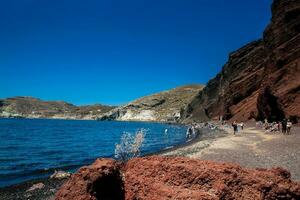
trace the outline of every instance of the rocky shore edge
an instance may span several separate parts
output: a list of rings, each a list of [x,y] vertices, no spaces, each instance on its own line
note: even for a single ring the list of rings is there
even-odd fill
[[[1,188],[0,189],[0,199],[7,200],[27,199],[34,200],[50,200],[54,198],[55,194],[62,185],[69,179],[66,175],[65,177],[61,178],[57,178],[53,177],[53,178],[48,177],[39,179],[32,180],[17,184]],[[225,130],[217,128],[216,129],[204,128],[200,128],[202,129],[197,129],[195,135],[192,139],[185,142],[181,144],[164,149],[159,150],[159,151],[147,154],[144,156],[164,155],[178,150],[182,148],[190,146],[199,142],[203,144],[202,148],[206,148],[211,143],[218,138],[225,137],[229,134]],[[38,186],[32,190],[29,189],[35,186]],[[188,123],[184,125],[189,126]]]

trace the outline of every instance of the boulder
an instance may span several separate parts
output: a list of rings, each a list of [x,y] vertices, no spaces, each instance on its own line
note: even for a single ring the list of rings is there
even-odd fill
[[[80,168],[78,172],[72,175],[70,179],[63,185],[56,195],[56,200],[86,200],[109,199],[124,199],[124,191],[122,177],[120,168],[118,163],[111,159],[97,159],[92,165]]]
[[[33,184],[28,190],[25,191],[28,192],[32,192],[32,191],[44,188],[46,186],[42,183],[35,183],[37,184]]]
[[[155,200],[178,199],[300,199],[300,183],[292,181],[289,172],[281,168],[265,169],[251,169],[243,168],[237,164],[225,163],[220,163],[180,157],[172,157],[150,156],[151,157],[135,158],[129,161],[126,165],[122,166],[117,162],[110,159],[98,159],[95,163],[90,166],[81,168],[76,174],[72,175],[69,181],[63,185],[56,195],[56,200],[71,200],[122,199],[130,200],[132,199]]]
[[[61,170],[57,171],[55,169],[55,171],[50,177],[50,178],[59,179],[64,179],[69,177],[72,175],[68,172],[62,171]]]

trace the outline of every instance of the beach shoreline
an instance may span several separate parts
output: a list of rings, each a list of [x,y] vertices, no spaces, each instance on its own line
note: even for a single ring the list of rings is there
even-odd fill
[[[28,181],[13,185],[0,188],[0,199],[5,200],[21,200],[25,199],[32,200],[51,200],[54,198],[55,194],[57,191],[63,184],[67,179],[52,179],[49,177],[47,178],[37,179]],[[31,191],[29,191],[32,186],[37,185],[35,184],[43,185],[44,186],[40,189],[36,189]]]
[[[155,152],[144,155],[144,156],[159,155],[164,155],[171,152],[174,152],[182,148],[185,148],[193,145],[200,142],[206,143],[210,143],[214,141],[214,140],[222,137],[226,137],[228,134],[228,132],[223,129],[215,128],[217,129],[204,128],[200,128],[195,131],[197,132],[193,138],[184,142],[180,144],[163,149],[160,150]]]
[[[36,179],[23,182],[16,184],[11,185],[0,188],[0,199],[6,200],[25,199],[51,199],[54,197],[55,193],[64,182],[68,180],[68,178],[62,179],[58,179],[47,177],[44,178]],[[175,151],[179,149],[187,147],[200,142],[206,142],[210,143],[214,140],[220,137],[224,137],[228,134],[222,130],[217,128],[213,130],[208,128],[203,128],[197,133],[195,137],[190,140],[180,144],[171,147],[166,149],[162,149],[158,151],[144,155],[144,156],[159,155],[163,155],[166,153]],[[33,185],[42,183],[44,186],[43,188],[28,192],[28,188],[29,190]],[[189,126],[186,124],[175,124],[182,126]]]
[[[187,146],[163,153],[162,156],[183,156],[195,159],[208,160],[220,162],[235,163],[247,168],[272,168],[280,167],[286,169],[291,172],[291,178],[296,181],[300,181],[300,159],[299,155],[300,151],[300,126],[295,126],[293,127],[290,135],[284,135],[280,133],[267,132],[263,129],[256,127],[254,123],[249,123],[248,127],[238,133],[235,136],[230,129],[224,130],[228,133],[226,137],[219,137],[215,139],[207,140],[202,140]]]
[[[180,156],[204,160],[211,160],[219,162],[227,162],[236,163],[247,168],[263,168],[282,167],[290,171],[292,175],[292,179],[296,181],[300,181],[300,169],[296,166],[300,166],[300,159],[297,158],[297,152],[300,152],[300,147],[296,147],[300,139],[300,127],[294,127],[291,135],[273,134],[266,134],[263,129],[256,128],[254,124],[250,125],[244,130],[236,135],[232,134],[231,129],[227,128],[226,129],[220,128],[213,129],[205,128],[201,130],[199,134],[192,140],[176,146],[146,155],[145,156],[157,155],[166,156]],[[48,200],[53,199],[56,192],[59,188],[67,179],[55,179],[45,178],[36,180],[29,181],[15,185],[0,188],[0,199],[6,200],[21,199],[32,199],[36,200],[40,199],[44,199]],[[28,189],[33,185],[39,183],[44,184],[44,188],[28,192]],[[281,150],[281,153],[272,149],[276,147],[277,149]]]

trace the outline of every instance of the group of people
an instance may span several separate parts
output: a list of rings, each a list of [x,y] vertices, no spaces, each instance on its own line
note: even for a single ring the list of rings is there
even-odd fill
[[[194,138],[196,134],[195,127],[193,124],[192,126],[188,127],[186,134],[186,138],[189,139],[190,139]]]
[[[269,132],[281,132],[284,134],[291,134],[292,124],[292,123],[289,119],[285,119],[280,122],[276,122],[268,123],[268,122],[266,119],[264,123],[263,122],[259,122],[257,123],[261,125],[262,129],[263,128]],[[242,122],[238,123],[235,121],[233,121],[231,125],[232,125],[234,135],[244,129],[244,123]]]
[[[199,132],[200,129],[204,128],[208,129],[213,130],[217,129],[218,126],[211,122],[206,122],[202,123],[192,123],[188,128],[186,133],[186,137],[188,140],[191,139],[195,138]]]
[[[268,132],[281,132],[284,134],[291,134],[292,124],[291,120],[289,119],[285,119],[280,122],[276,122],[268,123],[267,118],[264,122],[260,121],[256,123],[256,126],[263,128]],[[187,129],[186,136],[187,139],[191,139],[195,137],[197,134],[197,130],[201,129],[202,128],[208,128],[213,130],[214,129],[218,127],[213,123],[205,122],[207,123],[194,123]],[[233,133],[234,135],[244,130],[245,123],[242,121],[238,123],[237,121],[233,121],[231,125],[233,129]],[[229,128],[231,126],[224,120],[222,120],[221,123],[222,126]]]
[[[265,129],[269,132],[282,132],[284,134],[289,134],[287,135],[291,134],[292,124],[292,123],[289,119],[287,120],[285,119],[280,122],[279,121],[277,122],[268,123],[268,122],[266,119],[264,125],[263,124],[264,129]]]
[[[238,123],[235,121],[232,122],[233,131],[234,135],[239,132],[239,131],[244,129],[244,123],[242,122]]]

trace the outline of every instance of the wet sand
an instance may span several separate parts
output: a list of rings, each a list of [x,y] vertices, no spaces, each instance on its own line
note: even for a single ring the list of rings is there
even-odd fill
[[[206,160],[212,160],[220,162],[228,162],[237,163],[244,167],[253,168],[264,168],[281,167],[287,169],[291,172],[293,181],[294,180],[300,181],[300,127],[293,127],[291,135],[286,135],[271,133],[265,133],[264,130],[253,127],[249,127],[244,129],[240,134],[233,135],[232,131],[227,129],[228,133],[228,136],[215,139],[210,139],[202,141],[198,141],[197,143],[162,154],[168,156],[183,156]]]

